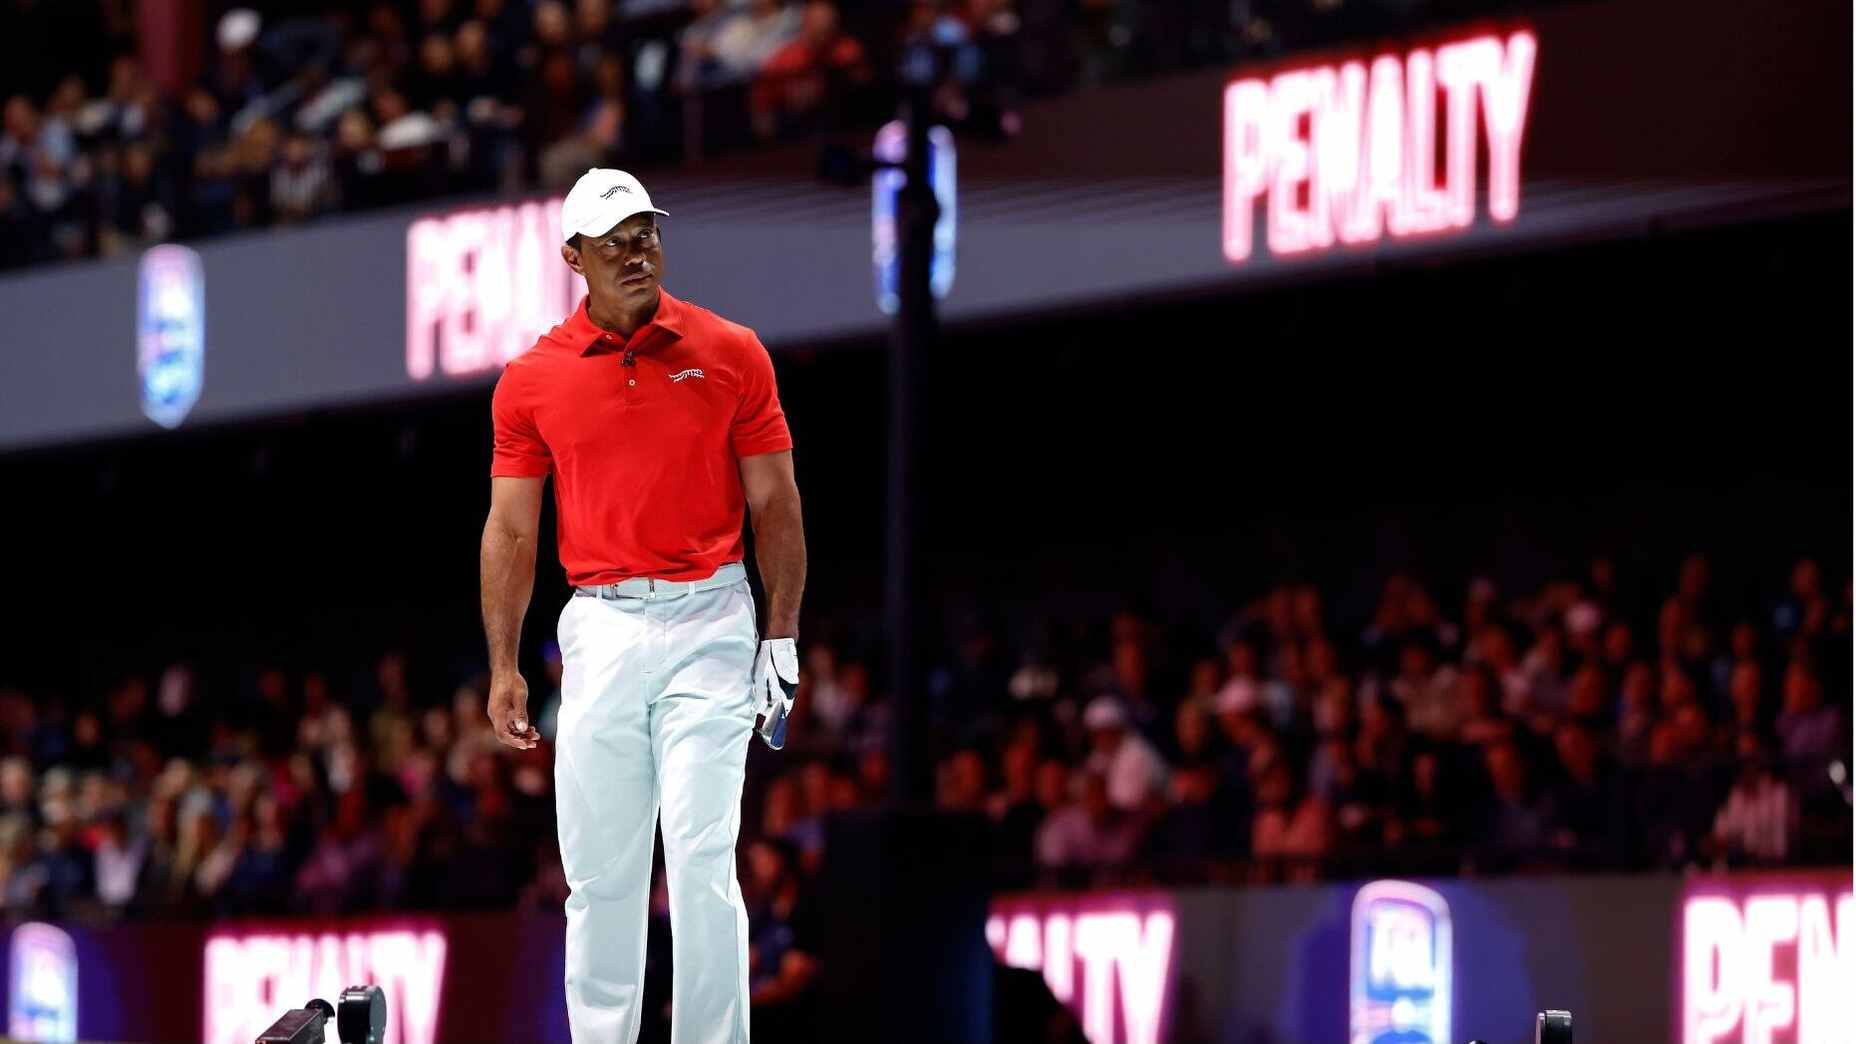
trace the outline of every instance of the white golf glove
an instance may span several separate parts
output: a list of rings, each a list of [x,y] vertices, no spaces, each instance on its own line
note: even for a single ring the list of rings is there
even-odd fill
[[[782,749],[786,741],[787,717],[792,708],[799,680],[799,672],[795,641],[791,638],[778,638],[761,641],[756,659],[752,681],[753,695],[761,719],[756,731],[771,749]]]

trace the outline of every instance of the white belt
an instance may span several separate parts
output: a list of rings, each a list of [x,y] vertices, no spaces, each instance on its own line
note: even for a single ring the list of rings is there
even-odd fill
[[[608,584],[575,587],[574,592],[575,597],[595,597],[605,599],[635,598],[648,600],[669,599],[685,597],[704,591],[730,586],[745,579],[745,568],[739,561],[725,564],[709,577],[692,581],[677,581],[646,577],[636,577]]]

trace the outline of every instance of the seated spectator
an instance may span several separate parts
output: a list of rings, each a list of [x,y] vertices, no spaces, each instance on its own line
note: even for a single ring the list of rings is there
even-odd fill
[[[1821,769],[1834,757],[1849,750],[1850,730],[1839,709],[1824,702],[1821,682],[1812,668],[1804,662],[1796,661],[1787,668],[1784,684],[1784,705],[1775,725],[1780,741],[1782,754],[1791,771],[1803,775],[1822,775]]]
[[[310,220],[331,207],[335,199],[335,184],[327,160],[320,147],[304,134],[293,134],[286,139],[282,149],[281,160],[271,173],[270,206],[278,221],[284,223],[294,223]]]
[[[1215,768],[1205,763],[1175,770],[1169,787],[1169,802],[1147,835],[1145,851],[1161,862],[1177,862],[1238,853],[1244,849],[1243,819],[1232,814],[1233,809],[1219,800],[1220,775]]]
[[[982,811],[985,805],[987,781],[985,762],[977,750],[966,748],[956,752],[942,764],[937,783],[937,807],[943,811],[970,813]]]
[[[1107,780],[1098,773],[1084,772],[1067,782],[1079,792],[1048,814],[1039,829],[1036,841],[1038,865],[1049,869],[1096,868],[1124,863],[1134,852],[1140,837],[1139,825],[1135,817],[1116,808],[1109,800]]]
[[[362,786],[352,786],[337,800],[335,818],[325,829],[295,878],[295,903],[306,911],[324,915],[346,913],[366,907],[381,864],[382,849],[378,833],[369,822],[366,795]]]
[[[762,69],[770,56],[798,35],[802,22],[801,9],[782,0],[748,0],[745,8],[723,22],[712,42],[713,56],[725,84],[749,81]]]
[[[816,985],[820,970],[816,916],[806,895],[792,847],[765,838],[751,843],[748,849],[749,889],[754,901],[749,920],[749,984],[756,1040],[808,1044],[818,1038],[818,996]]]
[[[1737,778],[1714,820],[1711,837],[1723,855],[1735,862],[1774,865],[1783,863],[1791,854],[1798,823],[1798,806],[1789,785],[1781,779],[1768,752],[1758,749],[1744,759]]]
[[[35,797],[35,779],[31,762],[20,756],[10,756],[0,762],[0,818],[16,818],[29,824],[36,824],[38,813]]]
[[[1083,722],[1090,735],[1091,752],[1084,767],[1087,772],[1105,778],[1110,802],[1118,809],[1125,811],[1139,810],[1160,797],[1167,783],[1167,767],[1148,742],[1130,727],[1122,703],[1113,697],[1101,696],[1092,701],[1084,711]]]
[[[111,910],[121,910],[134,900],[137,884],[148,849],[148,839],[144,836],[129,836],[125,814],[118,811],[106,817],[94,853],[93,878],[96,882],[97,898]]]
[[[1593,661],[1589,660],[1573,674],[1568,691],[1566,711],[1569,719],[1601,733],[1608,727],[1611,721],[1609,702],[1609,685],[1605,670]]]
[[[1551,806],[1530,777],[1527,763],[1519,747],[1512,740],[1490,743],[1484,750],[1484,762],[1489,788],[1481,813],[1480,837],[1498,856],[1531,853],[1544,848],[1552,836],[1555,825]]]
[[[1448,665],[1437,665],[1434,652],[1423,642],[1408,642],[1401,649],[1399,655],[1399,672],[1388,685],[1391,696],[1402,705],[1406,722],[1413,731],[1434,739],[1445,739],[1457,729],[1465,710],[1460,705],[1456,671]]]
[[[1514,722],[1500,710],[1500,684],[1496,670],[1488,664],[1478,663],[1468,667],[1458,678],[1463,718],[1458,730],[1460,742],[1474,746],[1484,746],[1510,740],[1515,734]]]
[[[1383,835],[1388,844],[1439,847],[1458,843],[1463,835],[1462,790],[1446,779],[1446,760],[1436,749],[1423,749],[1414,754],[1407,783],[1399,789]]]
[[[1554,736],[1554,748],[1557,758],[1557,777],[1552,794],[1553,843],[1563,848],[1592,848],[1611,839],[1615,821],[1618,784],[1605,762],[1596,737],[1585,724],[1570,720],[1559,727]]]
[[[1315,861],[1327,855],[1334,844],[1334,823],[1331,809],[1318,795],[1301,786],[1290,764],[1280,756],[1270,756],[1256,775],[1255,787],[1257,807],[1251,832],[1251,854],[1258,859],[1281,860],[1290,863],[1295,877],[1305,879],[1313,876]]]
[[[1765,704],[1763,676],[1758,663],[1750,659],[1741,659],[1734,664],[1729,675],[1728,698],[1730,713],[1730,727],[1737,732],[1763,733],[1771,729],[1772,721]]]
[[[1317,745],[1309,769],[1309,791],[1331,810],[1338,839],[1353,844],[1378,843],[1378,816],[1385,799],[1379,778],[1361,772],[1353,744],[1346,736],[1333,736],[1324,739]]]
[[[1637,768],[1651,761],[1651,737],[1657,718],[1653,671],[1645,661],[1634,661],[1626,667],[1620,692],[1620,710],[1617,719],[1615,745],[1620,763]]]
[[[1209,767],[1215,769],[1224,761],[1225,752],[1218,733],[1213,730],[1210,708],[1200,701],[1189,699],[1180,704],[1175,714],[1173,740],[1173,760],[1175,765],[1182,768]]]
[[[1651,733],[1649,763],[1638,786],[1636,816],[1641,825],[1647,855],[1656,865],[1681,865],[1694,856],[1700,839],[1706,835],[1727,788],[1727,781],[1722,778],[1720,761],[1707,749],[1713,732],[1698,704],[1689,702],[1658,723]]]
[[[1361,708],[1359,727],[1353,741],[1353,754],[1360,771],[1380,792],[1389,793],[1402,783],[1408,760],[1408,747],[1411,741],[1405,726],[1402,703],[1379,699],[1363,701]]]
[[[1221,699],[1228,694],[1231,701],[1257,713],[1277,727],[1285,727],[1294,711],[1293,693],[1282,683],[1264,675],[1261,670],[1261,661],[1256,646],[1248,639],[1235,639],[1226,644],[1225,649],[1228,677],[1220,692]]]
[[[1037,828],[1047,810],[1038,799],[1038,748],[1034,734],[1016,737],[1007,744],[1001,759],[1002,787],[987,798],[985,808],[995,825],[1000,861],[1004,863],[1028,862]]]
[[[814,123],[829,104],[834,88],[866,82],[871,74],[862,44],[840,28],[837,6],[829,0],[812,0],[805,4],[800,31],[796,37],[773,51],[760,68],[749,100],[756,133],[763,138],[774,137],[784,129],[802,127]]]
[[[822,858],[825,839],[823,819],[808,814],[804,801],[804,795],[796,779],[789,775],[777,777],[768,784],[764,801],[762,835],[791,845],[800,858],[815,864]]]

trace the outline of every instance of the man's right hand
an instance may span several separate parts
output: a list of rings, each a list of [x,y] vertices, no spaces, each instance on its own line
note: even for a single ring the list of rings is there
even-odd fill
[[[488,699],[488,712],[497,740],[504,745],[519,750],[533,749],[541,737],[528,720],[527,708],[528,692],[526,683],[519,672],[512,671],[505,674],[493,675]]]

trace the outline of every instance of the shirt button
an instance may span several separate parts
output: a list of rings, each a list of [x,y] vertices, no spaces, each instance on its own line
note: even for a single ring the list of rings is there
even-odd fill
[[[628,379],[628,386],[635,386],[637,380],[633,379]]]

